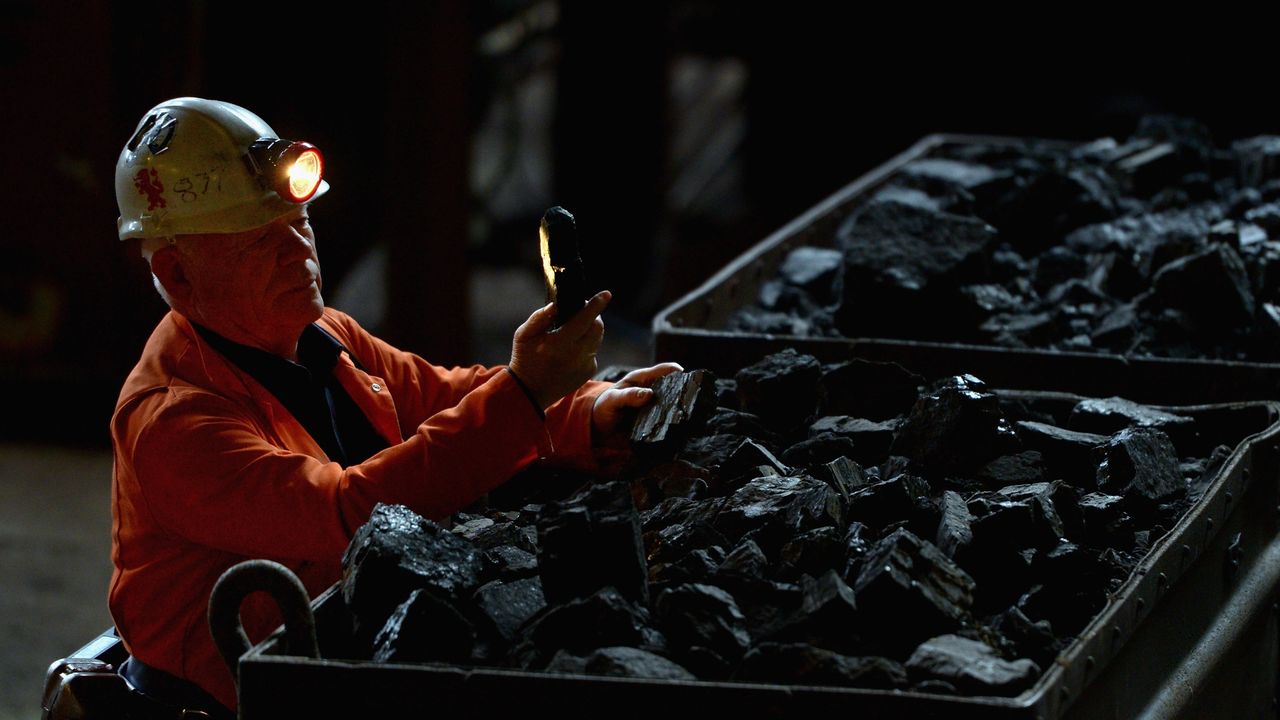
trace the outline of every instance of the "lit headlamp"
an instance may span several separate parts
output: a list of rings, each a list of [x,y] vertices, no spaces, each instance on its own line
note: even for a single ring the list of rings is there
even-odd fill
[[[280,139],[261,138],[250,145],[245,159],[251,171],[261,178],[285,200],[301,204],[311,198],[319,189],[323,174],[323,158],[318,149],[310,143]]]

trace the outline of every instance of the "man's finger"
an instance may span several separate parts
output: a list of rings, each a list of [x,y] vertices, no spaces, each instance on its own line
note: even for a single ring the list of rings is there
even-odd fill
[[[519,326],[515,333],[515,339],[523,339],[544,333],[549,329],[554,319],[554,303],[549,303],[533,312],[526,321]]]
[[[649,386],[658,379],[674,372],[681,372],[685,369],[679,364],[674,362],[666,362],[651,367],[634,370],[626,374],[618,384],[626,386]]]
[[[584,307],[556,331],[571,337],[580,337],[588,331],[592,323],[603,311],[610,301],[612,296],[610,292],[605,290],[592,297]]]

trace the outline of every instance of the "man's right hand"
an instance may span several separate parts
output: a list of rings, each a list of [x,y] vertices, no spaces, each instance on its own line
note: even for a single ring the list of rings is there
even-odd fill
[[[576,390],[594,375],[597,369],[596,355],[603,339],[604,325],[600,315],[611,300],[610,291],[602,291],[596,295],[574,316],[558,329],[551,330],[556,308],[554,304],[549,304],[535,311],[516,331],[514,337],[510,369],[526,386],[543,409]]]

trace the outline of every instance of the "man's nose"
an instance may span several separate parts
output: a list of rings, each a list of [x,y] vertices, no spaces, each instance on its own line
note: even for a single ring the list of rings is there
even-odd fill
[[[312,256],[314,249],[312,241],[288,222],[276,228],[274,239],[280,249],[279,256],[281,264],[289,264],[304,261]]]

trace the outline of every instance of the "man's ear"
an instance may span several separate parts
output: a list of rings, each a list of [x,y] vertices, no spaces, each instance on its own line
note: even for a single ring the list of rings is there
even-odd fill
[[[188,304],[192,292],[192,288],[183,264],[183,259],[181,254],[175,246],[169,245],[155,250],[151,258],[150,264],[152,273],[170,299],[184,307]]]

